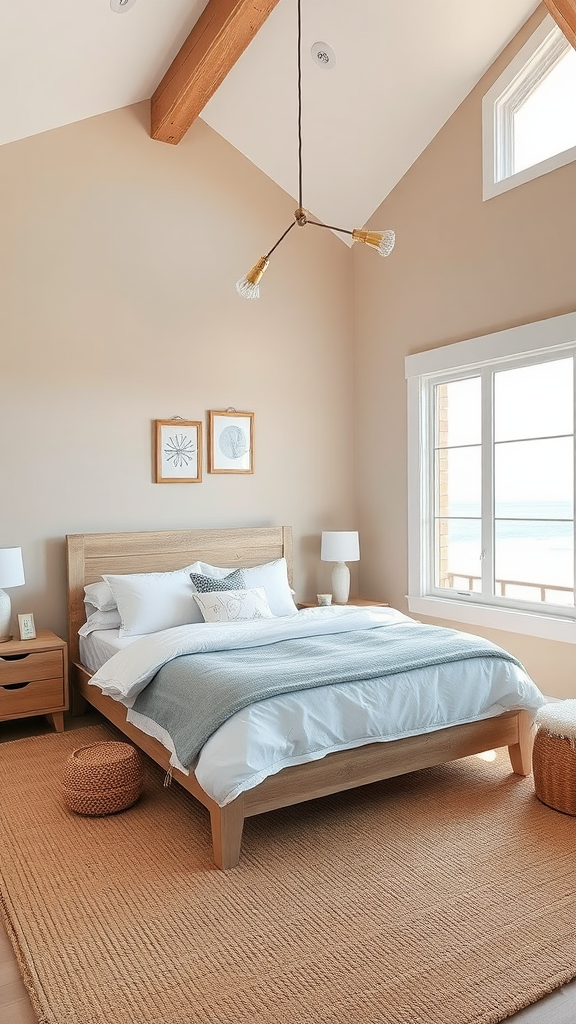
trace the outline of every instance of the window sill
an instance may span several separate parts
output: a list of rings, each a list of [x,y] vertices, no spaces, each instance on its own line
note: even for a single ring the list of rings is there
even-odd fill
[[[499,180],[484,175],[483,200],[488,200],[516,187],[535,179],[576,160],[576,147],[571,147],[523,170],[509,175]]]
[[[458,601],[447,598],[411,596],[407,597],[409,612],[422,614],[432,617],[465,624],[480,626],[569,643],[576,643],[576,621],[572,618],[562,618],[543,614],[538,612],[530,613]]]

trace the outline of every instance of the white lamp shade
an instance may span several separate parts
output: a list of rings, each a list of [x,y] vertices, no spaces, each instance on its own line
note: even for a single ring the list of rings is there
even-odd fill
[[[20,547],[7,548],[0,549],[0,588],[8,588],[23,585],[25,581],[22,557],[22,551]]]
[[[335,531],[331,532],[322,532],[321,543],[321,560],[339,562],[358,561],[360,558],[359,543],[359,535],[357,531]]]

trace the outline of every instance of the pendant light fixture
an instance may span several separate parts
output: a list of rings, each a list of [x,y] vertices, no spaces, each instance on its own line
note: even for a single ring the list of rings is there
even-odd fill
[[[395,242],[395,234],[393,230],[380,231],[357,229],[350,230],[311,219],[309,211],[304,208],[303,203],[302,133],[302,86],[301,63],[302,39],[301,14],[301,0],[297,0],[297,74],[298,96],[298,207],[294,214],[294,220],[267,253],[261,257],[247,275],[237,282],[236,288],[240,296],[247,299],[259,299],[259,284],[269,265],[271,255],[295,226],[303,227],[310,225],[350,235],[354,241],[359,241],[373,248],[382,256],[387,256],[392,252]]]

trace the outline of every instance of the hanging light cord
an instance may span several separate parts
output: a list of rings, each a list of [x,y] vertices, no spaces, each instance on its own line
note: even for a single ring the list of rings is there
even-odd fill
[[[298,161],[299,183],[299,207],[302,208],[303,204],[303,186],[302,181],[303,177],[302,168],[302,84],[301,61],[301,37],[302,33],[301,26],[301,0],[298,0],[297,7],[297,17],[298,21],[297,36],[297,42],[298,54],[297,58],[298,78]]]
[[[308,224],[352,236],[354,241],[360,241],[375,248],[383,256],[387,256],[393,249],[395,240],[393,231],[379,232],[356,229],[352,230],[309,219],[307,210],[303,209],[302,108],[302,29],[301,0],[297,0],[297,93],[298,113],[297,124],[298,146],[298,198],[299,206],[294,215],[295,219],[282,234],[265,256],[262,256],[248,274],[237,282],[236,289],[243,298],[252,299],[259,297],[259,283],[269,264],[270,257],[283,240],[296,225],[303,227]]]
[[[297,0],[297,85],[298,107],[298,187],[299,207],[302,208],[303,190],[303,173],[302,150],[302,80],[301,57],[301,39],[302,35],[301,18],[301,0]],[[270,249],[264,258],[269,259],[271,255],[296,224],[297,222],[293,221],[280,237],[271,249]]]
[[[298,105],[298,169],[299,181],[298,198],[299,208],[303,209],[303,171],[302,148],[302,69],[301,65],[302,49],[302,33],[301,0],[297,0],[297,57]],[[310,220],[306,217],[306,223],[339,231],[352,235],[352,231],[345,229],[337,228],[323,223]]]
[[[298,110],[298,196],[299,210],[303,213],[303,170],[302,147],[302,31],[301,0],[297,0],[297,88]],[[309,224],[352,235],[353,231],[310,220],[306,216],[300,225]],[[292,229],[299,221],[295,219],[266,254],[264,258],[268,260],[272,254]]]

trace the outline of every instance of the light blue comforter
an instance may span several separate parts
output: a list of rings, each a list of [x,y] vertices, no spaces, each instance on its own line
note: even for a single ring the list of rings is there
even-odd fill
[[[498,658],[522,667],[515,657],[485,639],[455,630],[421,624],[406,620],[397,624],[332,634],[298,637],[254,647],[187,654],[176,657],[163,666],[137,697],[133,705],[134,711],[153,720],[171,736],[180,763],[188,768],[205,742],[229,717],[248,705],[283,693],[353,681],[385,679],[393,674],[445,663],[478,658]]]

